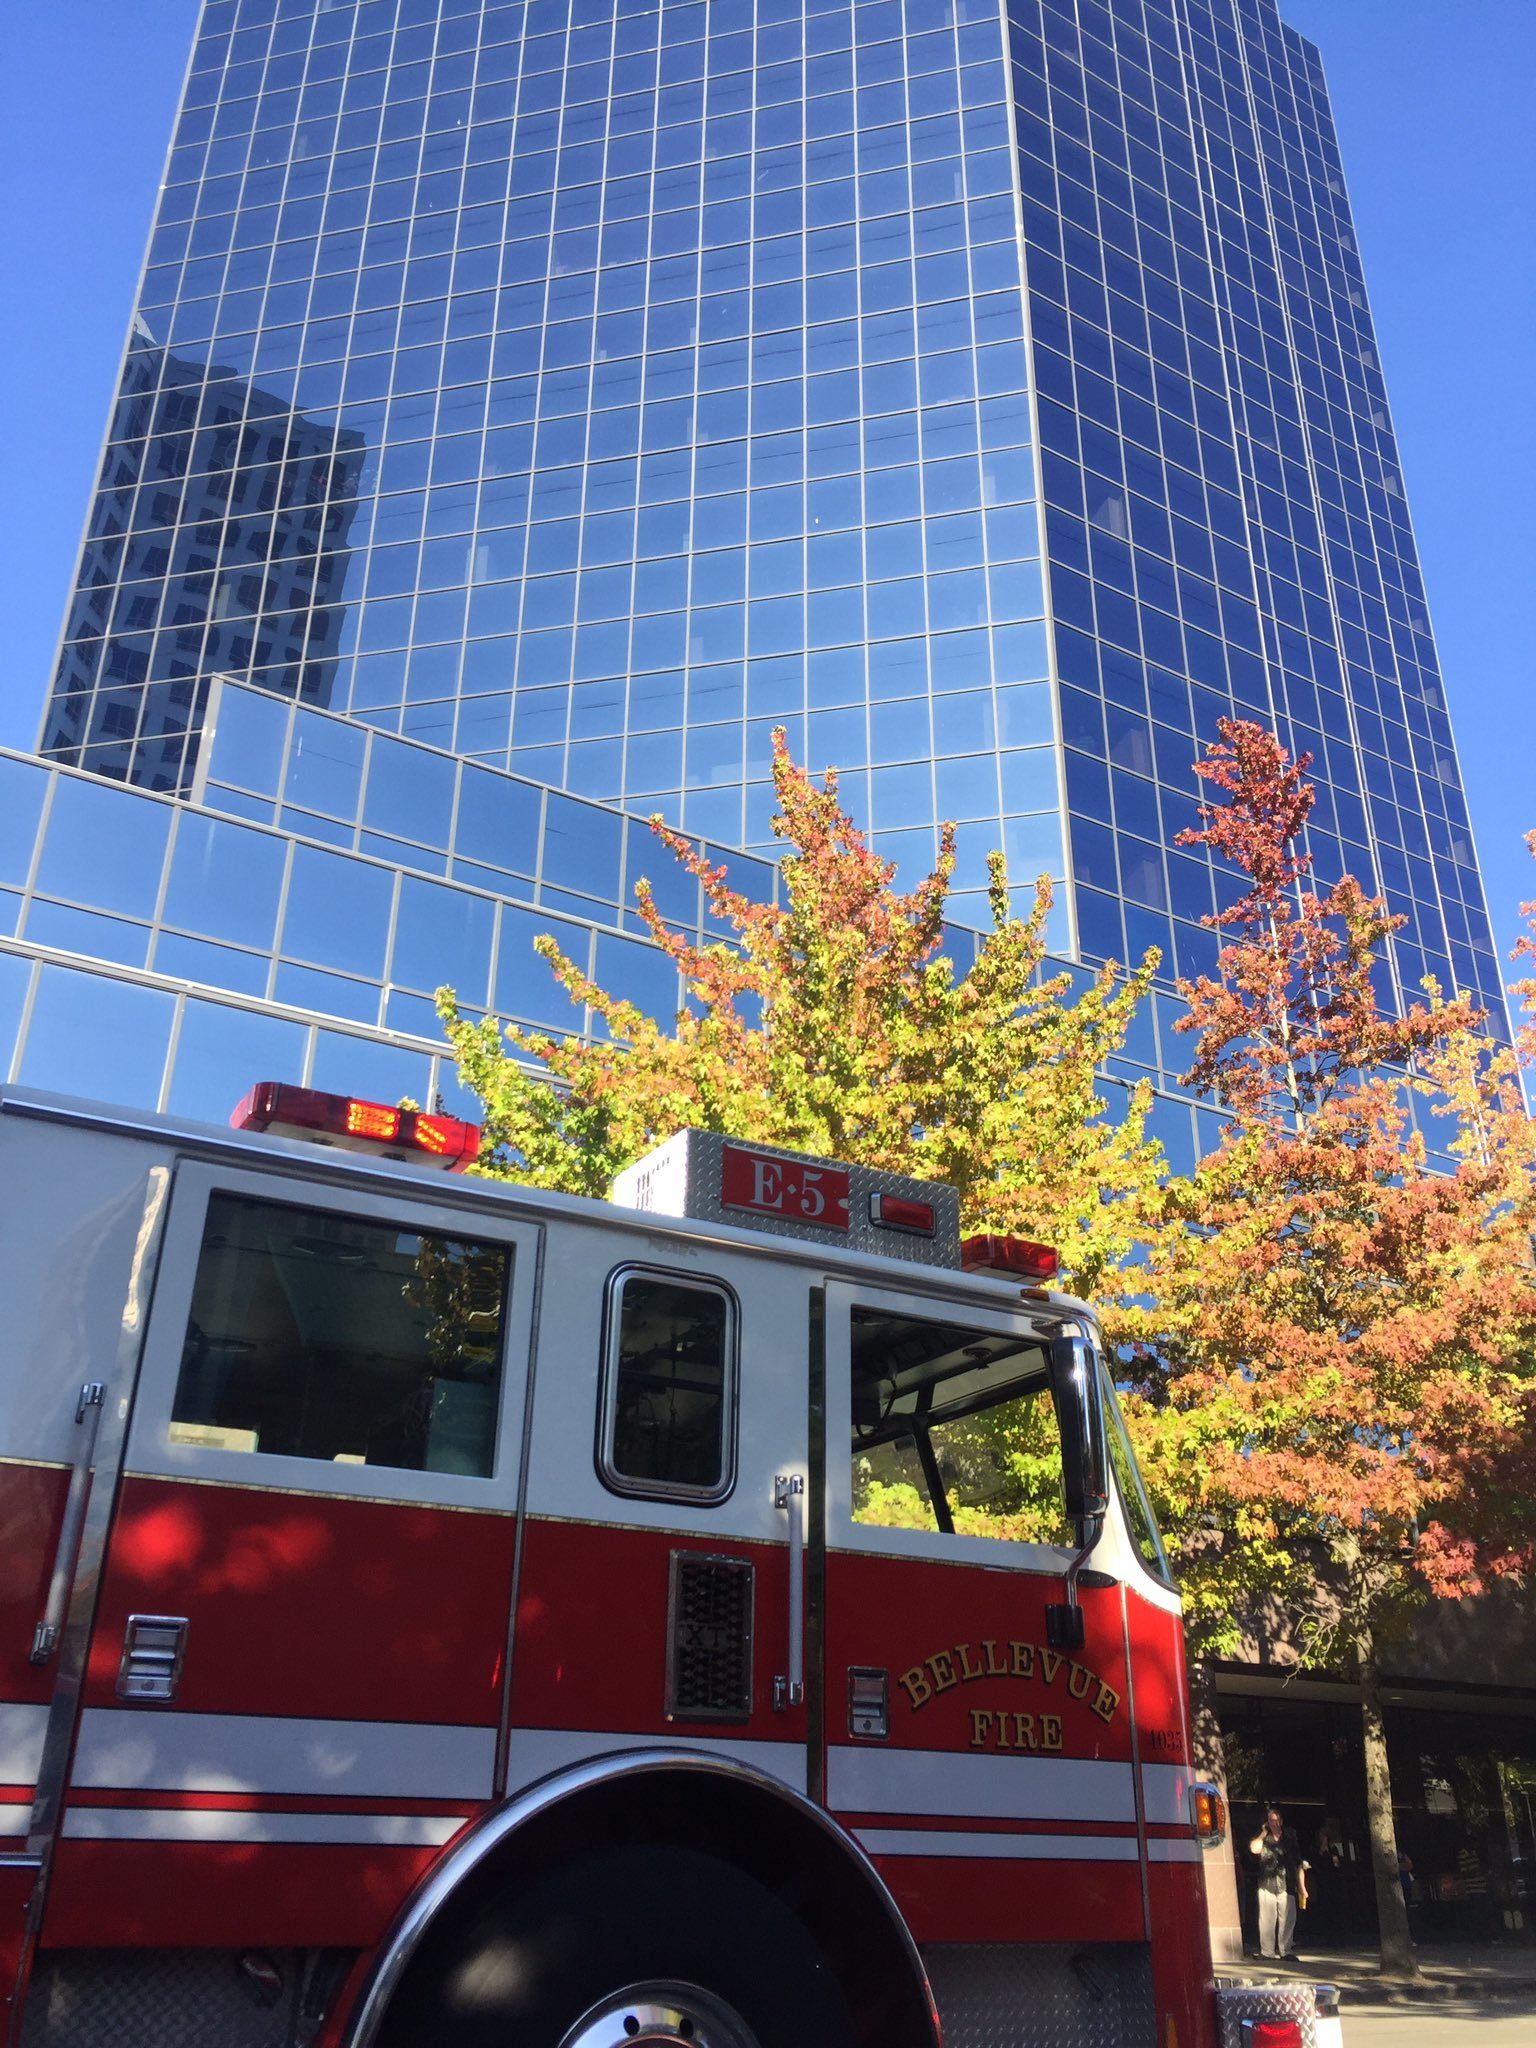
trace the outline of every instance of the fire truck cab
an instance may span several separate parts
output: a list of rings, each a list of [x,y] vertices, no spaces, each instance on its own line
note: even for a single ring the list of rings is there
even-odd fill
[[[236,1132],[19,1093],[0,1093],[0,1290],[9,1329],[0,1370],[0,1983],[9,2042],[253,2048],[620,2048],[632,2041],[742,2048],[1062,2043],[1215,2048],[1201,1844],[1221,1818],[1192,1761],[1179,1606],[1086,1306],[1046,1286],[1052,1259],[1009,1240],[960,1246],[952,1192],[689,1131],[624,1175],[607,1203],[442,1172],[472,1149],[445,1122],[270,1089]]]

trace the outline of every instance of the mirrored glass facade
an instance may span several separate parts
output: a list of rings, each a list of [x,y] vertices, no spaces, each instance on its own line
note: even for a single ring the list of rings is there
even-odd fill
[[[1318,55],[1257,0],[205,0],[39,744],[53,770],[13,760],[10,957],[23,1077],[52,1075],[90,1020],[72,989],[97,962],[119,1004],[152,997],[160,1064],[113,1086],[183,1106],[181,1063],[245,1065],[265,1046],[278,1079],[354,1054],[434,1086],[432,987],[543,1025],[577,1022],[526,953],[533,932],[552,928],[606,982],[663,1011],[676,999],[670,970],[635,934],[633,879],[662,873],[642,818],[655,812],[726,854],[748,888],[768,888],[771,728],[814,768],[837,765],[852,809],[908,879],[927,867],[942,818],[959,824],[956,919],[981,922],[986,853],[1003,846],[1021,899],[1040,872],[1057,881],[1052,943],[1070,961],[1162,951],[1166,973],[1209,963],[1210,867],[1171,842],[1194,815],[1192,761],[1224,712],[1261,718],[1316,758],[1318,869],[1352,868],[1409,917],[1390,968],[1408,992],[1427,970],[1499,1000],[1495,963]],[[1126,1070],[1178,1071],[1163,997],[1143,1018]],[[1194,1141],[1188,1110],[1168,1106],[1175,1159]],[[697,922],[691,884],[667,914]]]
[[[1076,6],[1007,0],[1032,351],[1079,940],[1087,955],[1134,955],[1153,942],[1186,973],[1208,965],[1212,943],[1192,922],[1213,907],[1208,863],[1170,846],[1191,815],[1190,759],[1225,711],[1271,723],[1295,753],[1311,753],[1319,796],[1310,842],[1322,879],[1350,870],[1409,920],[1392,949],[1399,994],[1411,1000],[1424,973],[1473,990],[1502,1017],[1501,989],[1319,56],[1261,0],[1077,0]]]

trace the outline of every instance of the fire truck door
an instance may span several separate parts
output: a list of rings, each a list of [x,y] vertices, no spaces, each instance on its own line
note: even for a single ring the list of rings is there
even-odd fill
[[[551,1235],[540,1318],[514,1664],[509,1783],[517,1786],[596,1755],[657,1743],[720,1750],[805,1790],[804,1613],[791,1588],[804,1583],[808,1325],[812,1275],[808,1267],[595,1226]]]
[[[182,1162],[175,1180],[92,1632],[78,1673],[79,1717],[67,1778],[43,1816],[53,1859],[42,1938],[46,1946],[361,1945],[373,1941],[439,1847],[493,1796],[503,1708],[522,1428],[539,1231],[405,1188],[380,1194],[331,1180]]]
[[[1061,1514],[1059,1442],[1040,1338],[1024,1315],[836,1283],[827,1288],[825,1550],[821,1571],[826,1803],[875,1860],[921,1942],[1144,1940],[1146,1924],[1130,1728],[1125,1628],[1119,1587],[1103,1577],[1081,1590],[1082,1643],[1059,1617],[1076,1534]]]

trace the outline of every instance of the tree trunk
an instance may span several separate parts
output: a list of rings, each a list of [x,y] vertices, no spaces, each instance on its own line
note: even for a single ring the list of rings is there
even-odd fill
[[[1361,1622],[1356,1626],[1356,1650],[1361,1699],[1367,1814],[1380,1936],[1380,1968],[1383,1976],[1418,1978],[1420,1974],[1408,1921],[1403,1888],[1400,1879],[1389,1764],[1372,1634],[1368,1624]]]

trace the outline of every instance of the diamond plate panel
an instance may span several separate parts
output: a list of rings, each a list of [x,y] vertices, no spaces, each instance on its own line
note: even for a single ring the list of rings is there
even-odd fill
[[[1218,1988],[1217,1997],[1221,2048],[1243,2048],[1242,2023],[1244,2019],[1293,2020],[1300,2022],[1303,2048],[1316,2048],[1316,1993],[1310,1984],[1225,1985]]]
[[[75,1951],[39,1954],[28,1997],[20,2048],[290,2048],[299,1967],[297,1956],[269,1952],[284,1976],[284,1989],[275,2006],[259,2008],[239,1972],[234,1951],[181,1951]]]
[[[960,1269],[959,1200],[953,1188],[855,1164],[845,1166],[780,1148],[691,1129],[676,1134],[614,1179],[613,1202],[663,1215],[684,1216],[808,1242],[831,1244],[923,1265]],[[721,1201],[722,1155],[727,1145],[795,1166],[834,1167],[849,1179],[849,1227],[833,1229],[787,1214],[769,1214],[726,1205]],[[870,1219],[870,1198],[877,1193],[932,1204],[937,1228],[932,1238],[876,1225]]]
[[[1157,2048],[1149,1950],[1140,1945],[963,1945],[938,1945],[923,1952],[942,2022],[945,2048]]]

